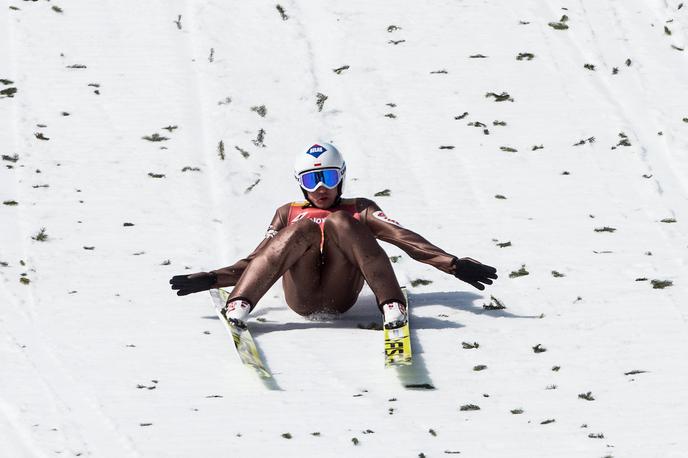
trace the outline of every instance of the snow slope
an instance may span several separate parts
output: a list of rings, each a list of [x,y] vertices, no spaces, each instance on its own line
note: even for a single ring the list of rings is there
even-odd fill
[[[431,456],[549,457],[554,456],[685,456],[688,449],[688,288],[688,106],[688,7],[676,0],[576,1],[301,2],[135,1],[64,2],[10,0],[0,12],[0,80],[0,91],[15,87],[14,97],[0,96],[0,365],[0,457]],[[474,257],[499,268],[500,280],[484,294],[385,245],[403,282],[432,281],[410,289],[415,366],[399,373],[382,367],[382,333],[357,327],[380,319],[368,289],[352,311],[336,319],[308,321],[286,309],[279,284],[262,300],[250,324],[276,382],[266,385],[241,367],[205,293],[178,298],[167,287],[171,275],[226,266],[253,250],[278,205],[301,198],[290,172],[293,155],[315,141],[333,141],[346,154],[349,176],[347,195],[374,198],[389,215],[455,255]],[[505,310],[485,310],[492,294],[506,304]],[[405,388],[412,383],[433,385],[434,390]],[[653,288],[652,280],[674,282],[666,288]],[[528,275],[509,277],[523,266]],[[460,410],[471,403],[481,410]]]

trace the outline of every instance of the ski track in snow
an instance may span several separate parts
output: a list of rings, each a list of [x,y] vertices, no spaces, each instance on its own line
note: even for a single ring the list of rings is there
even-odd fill
[[[572,1],[559,5],[525,0],[497,6],[474,0],[457,3],[284,2],[285,21],[274,3],[159,1],[60,5],[49,2],[12,2],[0,15],[0,75],[19,91],[0,100],[0,153],[20,159],[0,161],[0,202],[18,201],[0,208],[0,455],[16,457],[79,456],[442,456],[454,450],[464,456],[682,456],[688,446],[687,338],[688,218],[688,114],[680,96],[688,90],[687,50],[688,8],[675,1]],[[343,316],[308,321],[287,310],[278,281],[253,312],[252,330],[275,381],[262,383],[240,364],[205,292],[178,299],[166,286],[170,276],[225,266],[249,253],[260,241],[277,205],[302,198],[291,176],[292,156],[313,141],[334,141],[348,158],[346,194],[373,198],[387,214],[453,254],[475,257],[499,268],[500,281],[481,293],[385,244],[401,283],[423,278],[433,283],[410,289],[415,366],[396,371],[383,369],[381,333],[357,328],[380,319],[368,288],[354,308]],[[507,310],[485,311],[491,294],[506,302]],[[484,94],[508,92],[514,101],[495,102]],[[652,289],[650,280],[673,280],[670,288]],[[548,26],[567,14],[568,31]],[[408,383],[433,385],[435,390],[405,389]],[[169,139],[155,143],[141,138],[155,133]],[[315,104],[318,92],[327,96],[320,112]],[[47,242],[31,239],[45,226]],[[530,275],[508,278],[523,265]],[[532,61],[515,59],[523,51],[534,54]],[[460,411],[467,403],[481,406],[479,411]],[[461,342],[479,342],[479,348],[464,349]],[[623,132],[632,146],[618,145]],[[617,232],[594,232],[607,225]],[[590,391],[594,402],[578,398]],[[265,117],[254,109],[265,104]]]

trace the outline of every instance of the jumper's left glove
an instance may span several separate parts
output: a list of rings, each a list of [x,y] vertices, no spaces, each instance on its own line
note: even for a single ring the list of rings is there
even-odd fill
[[[452,265],[454,268],[453,275],[459,279],[470,284],[480,290],[484,290],[485,286],[482,284],[492,284],[494,279],[498,278],[495,268],[481,263],[471,258],[454,258]]]
[[[217,282],[217,275],[213,272],[200,272],[195,274],[185,275],[175,275],[169,282],[172,286],[172,290],[178,290],[177,295],[182,296],[197,292],[208,290]]]

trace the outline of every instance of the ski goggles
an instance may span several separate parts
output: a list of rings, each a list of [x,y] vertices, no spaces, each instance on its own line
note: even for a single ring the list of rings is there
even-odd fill
[[[327,169],[310,171],[299,175],[297,178],[301,187],[307,191],[312,192],[322,185],[328,189],[332,189],[339,185],[343,177],[343,172],[338,169],[332,168],[334,169]]]

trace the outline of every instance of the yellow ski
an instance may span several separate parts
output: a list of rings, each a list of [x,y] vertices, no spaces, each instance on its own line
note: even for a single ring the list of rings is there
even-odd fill
[[[384,328],[385,352],[385,366],[388,367],[406,365],[412,365],[412,356],[409,320],[410,312],[406,288],[402,286],[402,290],[407,306],[407,319],[403,326],[391,329]]]
[[[229,321],[222,312],[229,296],[228,292],[222,289],[211,289],[210,292],[218,317],[222,321],[232,337],[237,352],[243,364],[252,368],[263,378],[271,378],[271,374],[266,368],[259,354],[255,343],[247,327],[241,327]]]

